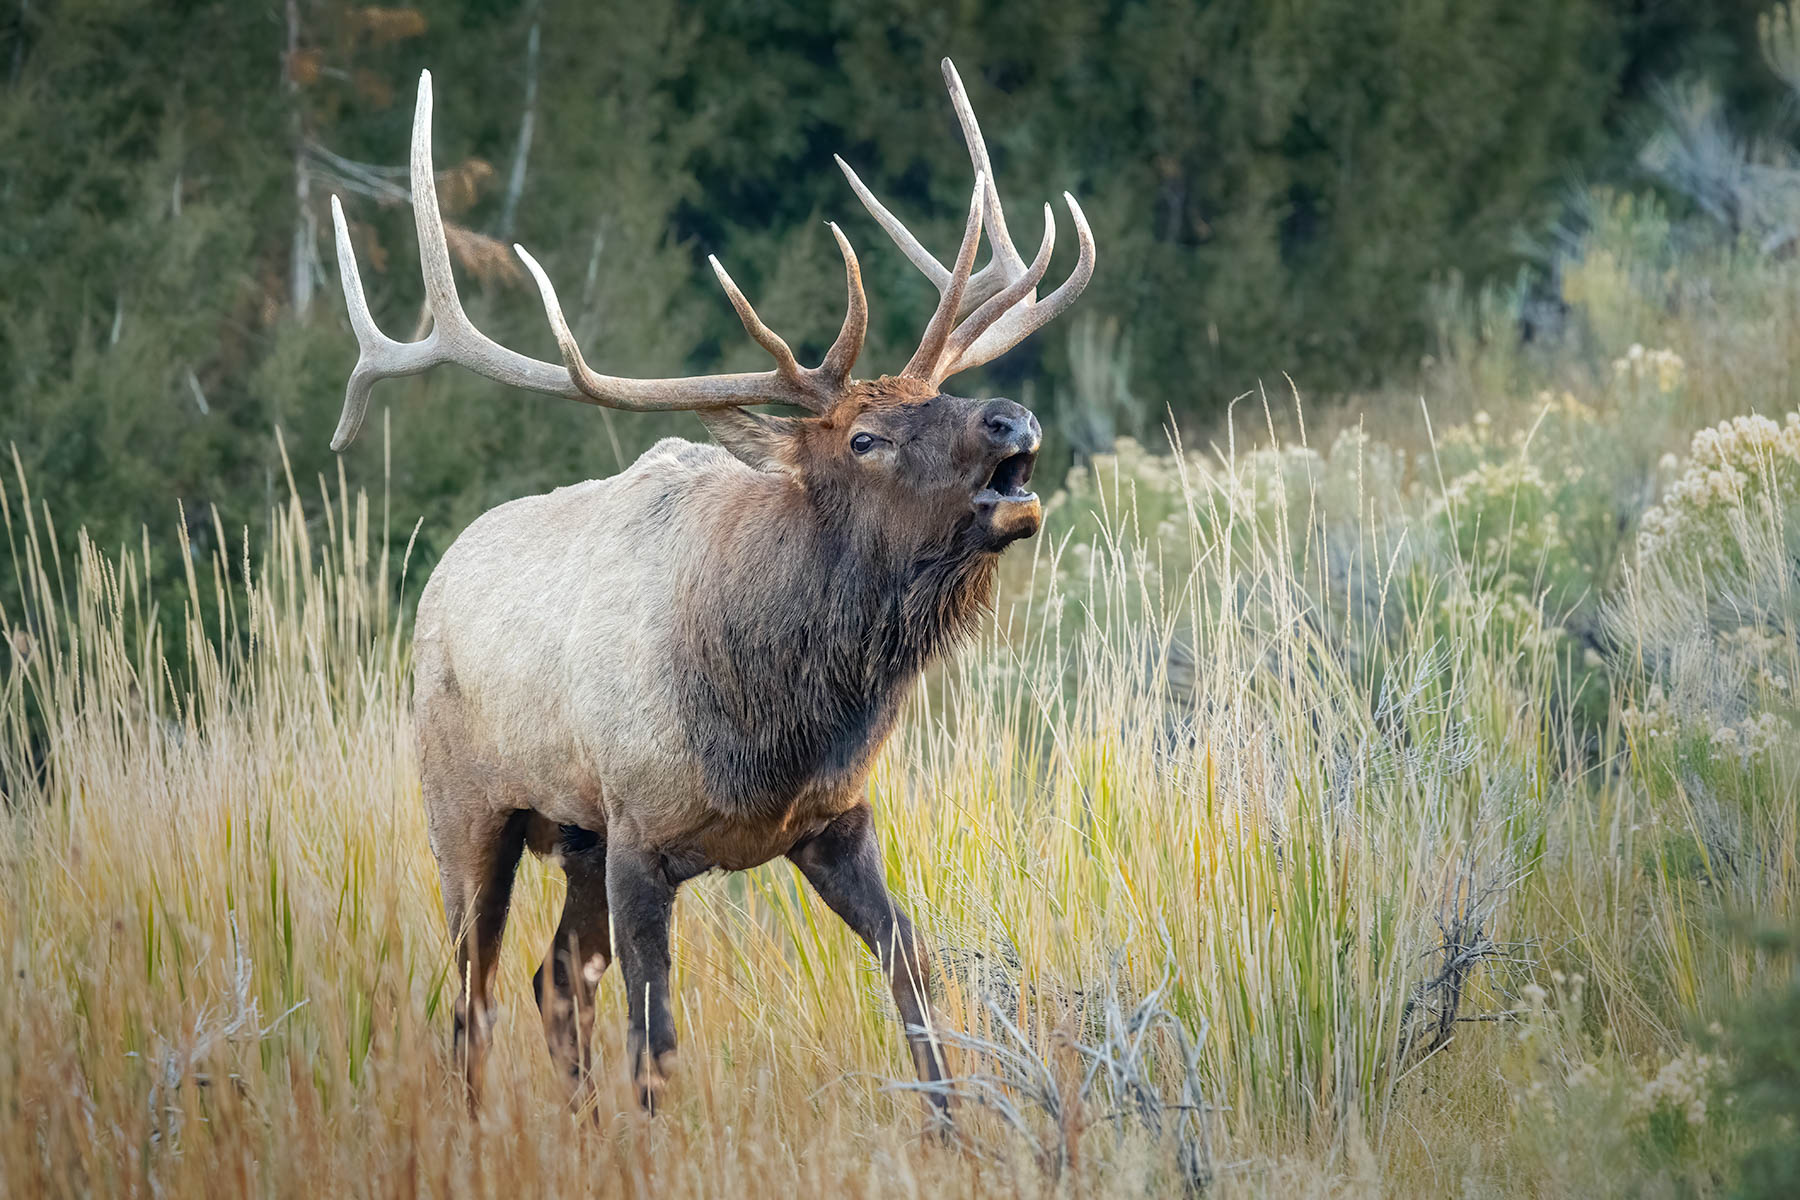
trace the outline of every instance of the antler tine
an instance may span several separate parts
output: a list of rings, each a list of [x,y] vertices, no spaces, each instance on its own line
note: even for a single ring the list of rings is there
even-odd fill
[[[715,256],[709,254],[708,261],[747,333],[776,360],[776,371],[784,377],[797,379],[802,371],[789,346],[782,338],[763,323],[750,303]]]
[[[956,314],[966,288],[981,235],[984,206],[984,177],[978,174],[972,194],[965,232],[948,284],[914,354],[900,374],[906,377],[931,379],[934,384],[940,379],[935,373],[953,328]]]
[[[437,205],[430,144],[432,97],[430,72],[421,75],[411,146],[411,179],[427,305],[433,319],[433,329],[424,339],[406,344],[384,336],[370,313],[340,201],[332,196],[332,211],[341,283],[348,313],[359,344],[359,358],[347,384],[344,410],[332,440],[332,449],[342,451],[356,437],[365,420],[372,386],[379,380],[419,373],[443,362],[458,361],[495,380],[523,388],[575,398],[580,394],[564,370],[506,349],[481,335],[468,320],[460,304],[450,267],[448,247]]]
[[[359,356],[346,385],[345,404],[331,442],[333,451],[342,451],[355,439],[365,421],[371,391],[375,380],[400,373],[398,364],[384,370],[379,360],[405,350],[405,346],[386,337],[374,322],[368,307],[340,201],[334,193],[331,202],[341,286],[345,296],[347,312],[359,346]],[[428,364],[421,358],[417,370],[423,370]]]
[[[844,256],[848,291],[846,316],[835,341],[818,368],[801,368],[785,340],[765,325],[715,255],[708,260],[747,332],[776,360],[776,374],[791,385],[794,393],[790,401],[817,412],[827,411],[835,401],[860,350],[867,328],[867,307],[861,284],[859,265],[846,238],[833,223],[832,230]]]
[[[1048,267],[1055,243],[1055,228],[1053,212],[1049,204],[1044,204],[1045,229],[1040,247],[1031,264],[1024,267],[1018,278],[983,303],[955,329],[944,348],[935,376],[937,383],[967,368],[964,358],[972,345],[1004,316],[1018,307],[1037,286]]]
[[[868,309],[857,257],[849,240],[836,223],[832,222],[829,227],[840,249],[846,270],[847,310],[844,324],[818,369],[822,374],[840,384],[847,379],[862,349],[866,336],[868,320]]]
[[[1075,226],[1079,249],[1078,262],[1068,278],[1050,295],[1040,300],[1025,299],[1003,313],[957,360],[949,373],[953,374],[982,365],[1004,353],[1067,309],[1080,294],[1092,277],[1096,261],[1096,247],[1091,229],[1080,206],[1071,194],[1065,192],[1063,196]]]
[[[539,263],[522,245],[515,243],[513,247],[536,283],[549,325],[563,359],[566,372],[581,397],[591,398],[604,393],[611,378],[593,371],[586,362],[564,314],[553,285]]]
[[[842,157],[833,155],[835,160],[865,208],[913,265],[919,269],[942,295],[951,283],[951,273],[917,239],[910,231],[870,190]],[[967,284],[956,317],[961,318],[1004,286],[1004,280],[998,277],[997,261],[992,261],[972,274]],[[1000,211],[996,196],[989,205],[989,214]]]
[[[849,164],[840,155],[834,155],[834,159],[863,205],[906,256],[932,283],[941,293],[950,284],[950,274],[907,228],[867,187]]]
[[[594,371],[587,363],[563,313],[555,288],[538,261],[520,245],[513,246],[537,284],[548,322],[557,341],[568,374],[581,395],[607,407],[626,407],[616,401],[622,393],[635,397],[630,407],[640,411],[700,410],[766,402],[791,404],[815,412],[826,412],[836,401],[844,380],[833,381],[819,368],[800,368],[786,342],[765,326],[717,260],[708,258],[747,331],[778,361],[775,371],[735,373],[661,380],[637,380],[610,376]]]
[[[997,191],[996,177],[991,164],[983,136],[959,74],[950,58],[944,57],[940,65],[969,154],[974,171],[988,180],[990,206],[984,220],[993,256],[989,264],[972,278],[965,299],[965,308],[976,307],[1004,286],[1008,278],[1017,276],[1027,267],[1011,239]]]
[[[430,71],[425,69],[421,75],[410,148],[409,169],[414,219],[427,304],[432,314],[435,329],[454,330],[473,328],[461,306],[450,261],[447,238],[436,190],[431,138],[433,95]]]

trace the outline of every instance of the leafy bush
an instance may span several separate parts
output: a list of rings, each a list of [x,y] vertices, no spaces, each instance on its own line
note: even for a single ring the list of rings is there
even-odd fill
[[[1773,1200],[1800,1194],[1800,1055],[1800,938],[1790,931],[1764,930],[1753,935],[1760,951],[1788,962],[1792,967],[1785,979],[1778,978],[1736,1004],[1715,1032],[1732,1064],[1728,1081],[1737,1116],[1746,1128],[1747,1144],[1740,1158],[1737,1194],[1749,1200]]]

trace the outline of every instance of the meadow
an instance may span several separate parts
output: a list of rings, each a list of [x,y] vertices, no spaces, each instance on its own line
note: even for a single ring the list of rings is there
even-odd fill
[[[1011,553],[991,626],[919,691],[871,783],[889,877],[933,947],[960,1103],[954,1139],[930,1138],[891,1004],[869,956],[785,863],[690,883],[676,909],[674,988],[683,1049],[664,1114],[637,1113],[621,1063],[625,998],[609,975],[597,1014],[602,1079],[589,1109],[572,1115],[546,1055],[529,983],[559,910],[560,875],[529,861],[514,897],[484,1114],[469,1120],[449,1054],[450,951],[423,822],[408,713],[409,534],[418,518],[334,479],[298,480],[257,531],[217,529],[211,555],[154,528],[122,548],[61,535],[20,469],[0,492],[21,611],[6,611],[0,675],[0,1195],[19,1196],[458,1195],[1668,1195],[1782,1194],[1796,1179],[1800,773],[1800,524],[1800,265],[1745,249],[1686,245],[1654,204],[1597,195],[1592,225],[1560,283],[1575,318],[1551,345],[1512,336],[1517,296],[1443,294],[1441,350],[1406,388],[1315,408],[1285,379],[1243,396],[1204,441],[1146,434],[1083,462],[1049,501],[1045,533]],[[1077,337],[1078,413],[1105,414],[1129,393],[1130,359],[1118,340]],[[149,563],[171,555],[188,571],[183,612],[157,612],[145,585]]]

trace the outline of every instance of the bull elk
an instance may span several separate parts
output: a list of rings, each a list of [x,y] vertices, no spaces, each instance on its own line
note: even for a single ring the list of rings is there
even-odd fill
[[[941,65],[976,175],[961,244],[946,268],[837,160],[863,205],[941,294],[917,348],[899,375],[852,379],[868,312],[854,250],[834,223],[847,277],[847,315],[819,366],[803,368],[714,258],[712,268],[747,332],[776,362],[767,372],[650,380],[599,375],[582,357],[545,270],[521,247],[514,248],[534,278],[563,363],[534,360],[494,343],[472,325],[458,298],[433,181],[430,73],[421,78],[412,136],[410,182],[432,332],[410,344],[384,337],[370,315],[340,204],[331,202],[342,286],[360,350],[332,447],[342,451],[359,432],[374,382],[454,362],[504,384],[623,410],[694,410],[717,444],[661,440],[621,474],[502,504],[473,522],[446,552],[417,603],[414,710],[424,802],[460,979],[453,1038],[473,1103],[479,1095],[494,978],[516,868],[526,848],[559,860],[569,883],[563,912],[535,985],[551,1053],[580,1099],[590,1074],[593,998],[616,951],[629,999],[628,1053],[639,1102],[654,1109],[670,1074],[677,1041],[669,1004],[670,916],[679,885],[709,869],[746,870],[785,854],[881,962],[923,1081],[944,1078],[926,987],[927,957],[883,880],[865,778],[921,670],[971,630],[991,601],[999,552],[1040,528],[1040,500],[1026,488],[1041,440],[1037,418],[1012,400],[955,398],[941,389],[949,377],[994,359],[1066,309],[1092,277],[1094,240],[1076,200],[1064,194],[1079,240],[1079,262],[1065,283],[1039,299],[1055,236],[1048,203],[1041,246],[1028,264],[1010,239],[987,152],[960,78],[947,58]],[[800,407],[809,417],[765,416],[744,406],[770,402]],[[984,228],[991,261],[972,270]]]

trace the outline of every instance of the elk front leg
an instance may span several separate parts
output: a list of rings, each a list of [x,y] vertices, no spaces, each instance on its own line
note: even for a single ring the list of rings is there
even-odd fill
[[[653,1113],[673,1069],[676,1041],[669,1001],[670,921],[676,889],[659,854],[615,841],[609,843],[606,861],[606,887],[613,923],[615,946],[627,991],[629,1020],[627,1054],[641,1105]]]
[[[788,855],[827,904],[872,949],[887,976],[909,1041],[918,1077],[927,1084],[942,1082],[945,1075],[927,988],[929,957],[915,936],[911,921],[888,892],[881,869],[871,810],[864,803],[840,816],[818,834],[793,848]],[[926,1094],[938,1113],[947,1117],[949,1097],[940,1089]]]

